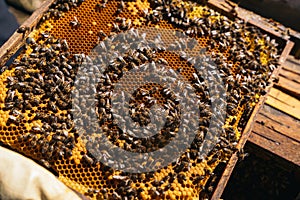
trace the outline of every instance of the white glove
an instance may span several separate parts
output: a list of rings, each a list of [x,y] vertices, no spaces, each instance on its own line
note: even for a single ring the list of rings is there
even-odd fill
[[[75,193],[56,178],[55,176],[45,169],[31,160],[21,155],[0,146],[0,200],[53,200],[81,200]]]

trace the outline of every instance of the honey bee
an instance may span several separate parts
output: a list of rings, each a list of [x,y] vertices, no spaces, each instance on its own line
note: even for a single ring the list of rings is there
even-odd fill
[[[166,60],[163,58],[159,58],[158,61],[159,64],[162,64],[168,66],[168,64],[167,60]]]
[[[71,24],[72,28],[78,29],[81,25],[82,24],[78,21],[76,16],[74,16],[74,20],[70,21],[70,26]]]
[[[98,35],[100,39],[101,40],[107,37],[107,35],[102,31],[104,30],[100,30],[98,33]]]
[[[84,154],[82,158],[85,163],[89,165],[93,165],[94,164],[94,160],[92,158],[85,154],[85,156]]]
[[[126,176],[115,175],[111,177],[114,179],[119,180],[125,180],[129,178]]]
[[[69,47],[67,42],[64,38],[61,42],[61,44],[62,50],[66,51],[69,50]]]
[[[249,157],[249,153],[245,153],[243,148],[240,149],[239,148],[237,154],[240,161],[243,161],[248,155]]]
[[[42,163],[40,164],[47,168],[51,168],[51,166],[49,162],[43,159],[42,159],[38,162]]]
[[[113,25],[112,32],[113,32],[117,33],[121,31],[121,30],[118,24],[117,23],[113,23]]]
[[[30,30],[30,27],[24,26],[22,26],[18,28],[17,31],[18,33],[22,33],[23,35],[28,31]]]
[[[115,15],[118,15],[123,12],[124,8],[125,8],[125,4],[123,0],[121,0],[115,13]]]

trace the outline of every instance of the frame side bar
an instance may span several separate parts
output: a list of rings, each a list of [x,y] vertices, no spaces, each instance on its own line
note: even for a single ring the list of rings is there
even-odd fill
[[[1,47],[0,50],[0,66],[3,66],[12,55],[16,53],[19,48],[24,44],[24,40],[32,31],[38,23],[40,20],[44,12],[48,10],[50,6],[55,0],[47,0],[42,3],[41,7],[36,10],[20,27],[29,27],[29,30],[27,31],[23,34],[16,31],[13,34]]]

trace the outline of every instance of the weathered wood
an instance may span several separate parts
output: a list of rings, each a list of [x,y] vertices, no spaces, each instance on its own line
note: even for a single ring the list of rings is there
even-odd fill
[[[272,88],[269,95],[268,96],[266,102],[269,105],[279,110],[281,110],[287,114],[300,120],[300,101],[293,97],[275,88]]]
[[[17,31],[1,46],[0,51],[0,66],[3,66],[9,59],[12,56],[16,53],[18,49],[24,45],[25,41],[25,39],[35,27],[37,25],[41,18],[44,12],[48,10],[50,5],[55,1],[53,0],[46,0],[48,1],[44,1],[40,8],[35,11],[20,27],[27,27],[30,29],[24,33],[18,33]]]
[[[300,142],[284,135],[279,134],[275,131],[270,129],[269,128],[258,123],[255,123],[255,125],[253,129],[253,134],[250,135],[249,140],[251,142],[265,149],[270,151],[275,154],[288,160],[299,166],[300,166]]]
[[[289,68],[289,67],[285,65],[286,66],[283,66],[281,71],[280,72],[280,76],[284,77],[290,80],[295,81],[295,82],[300,84],[300,72],[295,70],[296,69]]]
[[[225,169],[211,198],[211,199],[216,200],[220,199],[221,196],[225,188],[233,170],[237,162],[238,158],[237,153],[234,153],[231,157]],[[257,114],[261,108],[265,100],[264,96],[263,98],[261,98],[257,105],[255,107],[251,115],[239,141],[237,145],[238,150],[239,149],[242,149],[244,146],[250,135],[254,121],[255,118]]]
[[[288,56],[285,64],[285,68],[289,69],[287,70],[292,70],[297,73],[299,74],[300,72],[300,60],[296,60],[295,57],[291,56]]]
[[[237,153],[234,153],[229,160],[227,165],[222,175],[221,179],[220,179],[216,188],[211,198],[211,200],[219,200],[231,175],[236,164],[238,160],[238,158]]]
[[[279,82],[274,86],[280,90],[298,99],[300,99],[300,83],[299,83],[296,81],[289,79],[291,78],[285,77],[284,77],[280,75],[279,78]]]
[[[293,42],[289,40],[286,43],[286,44],[282,52],[280,57],[279,62],[282,64],[287,60],[288,56],[290,53],[294,45],[294,42]],[[278,68],[278,72],[274,74],[277,75],[279,71],[282,67],[282,66]]]
[[[277,166],[286,171],[297,176],[296,179],[300,181],[300,167],[294,163],[289,161],[284,158],[277,155],[270,151],[265,149],[258,145],[248,140],[245,146],[245,151],[251,155],[252,154],[266,161],[270,161],[271,160],[276,162]],[[252,135],[251,133],[251,135],[250,138]]]
[[[275,84],[275,87],[284,92],[300,100],[300,62],[298,61],[297,61],[290,56],[288,56],[287,59],[279,73],[279,79],[278,83]]]
[[[300,123],[296,123],[292,118],[286,115],[281,115],[279,116],[273,113],[268,112],[264,109],[262,112],[257,115],[255,122],[261,124],[272,131],[278,132],[277,133],[291,138],[299,142],[300,142]]]
[[[230,159],[228,163],[212,196],[211,199],[220,199],[232,172],[235,166],[238,159],[236,152]],[[237,145],[239,149],[243,148],[251,133],[255,119],[256,115],[260,112],[260,109],[262,109],[262,105],[265,103],[266,99],[266,95],[261,97],[259,101],[253,110],[251,115],[246,126],[243,131],[242,136],[239,141]],[[272,76],[273,77],[277,77],[282,67],[282,65],[286,60],[294,44],[293,42],[289,41],[287,41],[284,50],[283,50],[281,55],[279,61],[281,65],[275,70],[273,71]],[[273,86],[273,81],[266,89],[267,93],[268,93]]]

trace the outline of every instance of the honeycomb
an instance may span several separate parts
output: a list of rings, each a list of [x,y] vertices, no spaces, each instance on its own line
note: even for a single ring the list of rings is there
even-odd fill
[[[233,153],[237,150],[236,146],[251,111],[265,91],[271,74],[278,64],[278,54],[275,40],[255,27],[248,25],[240,19],[230,19],[205,5],[189,1],[167,0],[169,1],[153,0],[119,1],[94,0],[56,0],[43,16],[37,27],[28,37],[23,51],[11,65],[2,70],[0,84],[0,142],[29,157],[55,172],[60,180],[73,189],[93,199],[198,199],[201,191],[211,195],[214,185],[206,184],[211,176],[218,176],[214,170],[220,165],[227,162]],[[149,124],[150,110],[154,104],[169,108],[167,115],[169,123],[152,138],[137,138],[123,132],[111,117],[110,95],[103,95],[112,92],[119,80],[137,66],[145,64],[164,64],[178,73],[193,86],[196,96],[201,101],[198,105],[201,115],[196,123],[199,128],[193,141],[187,150],[174,162],[162,167],[158,165],[156,170],[149,172],[131,173],[116,169],[100,162],[95,155],[100,152],[91,152],[89,146],[102,144],[101,139],[97,134],[99,130],[91,128],[93,135],[82,135],[76,127],[74,119],[82,123],[89,123],[89,119],[84,111],[74,116],[74,104],[81,105],[84,100],[74,102],[71,95],[75,88],[76,78],[80,68],[87,58],[96,59],[95,50],[99,45],[108,49],[101,58],[114,53],[115,46],[109,46],[112,37],[121,32],[152,27],[143,42],[153,40],[157,30],[174,30],[195,39],[217,66],[226,89],[227,102],[225,123],[219,125],[220,137],[218,142],[205,158],[199,156],[200,147],[203,142],[203,137],[208,134],[208,127],[213,116],[211,106],[213,98],[221,98],[216,94],[208,93],[208,83],[203,80],[189,56],[199,53],[199,49],[189,50],[190,55],[173,53],[161,46],[157,49],[148,46],[125,53],[123,57],[112,60],[109,65],[97,70],[102,70],[104,75],[97,85],[96,107],[98,123],[111,143],[127,151],[136,152],[144,152],[153,151],[163,147],[171,140],[178,131],[180,124],[181,108],[176,99],[176,95],[163,86],[155,83],[144,84],[135,90],[129,102],[129,113],[134,122],[142,126]],[[130,92],[139,85],[140,77],[129,77],[125,79],[123,90]],[[172,43],[174,38],[166,33],[164,40]],[[175,48],[183,49],[182,41],[175,41]],[[124,40],[118,47],[125,46]],[[90,72],[94,73],[93,69],[86,69]]]

